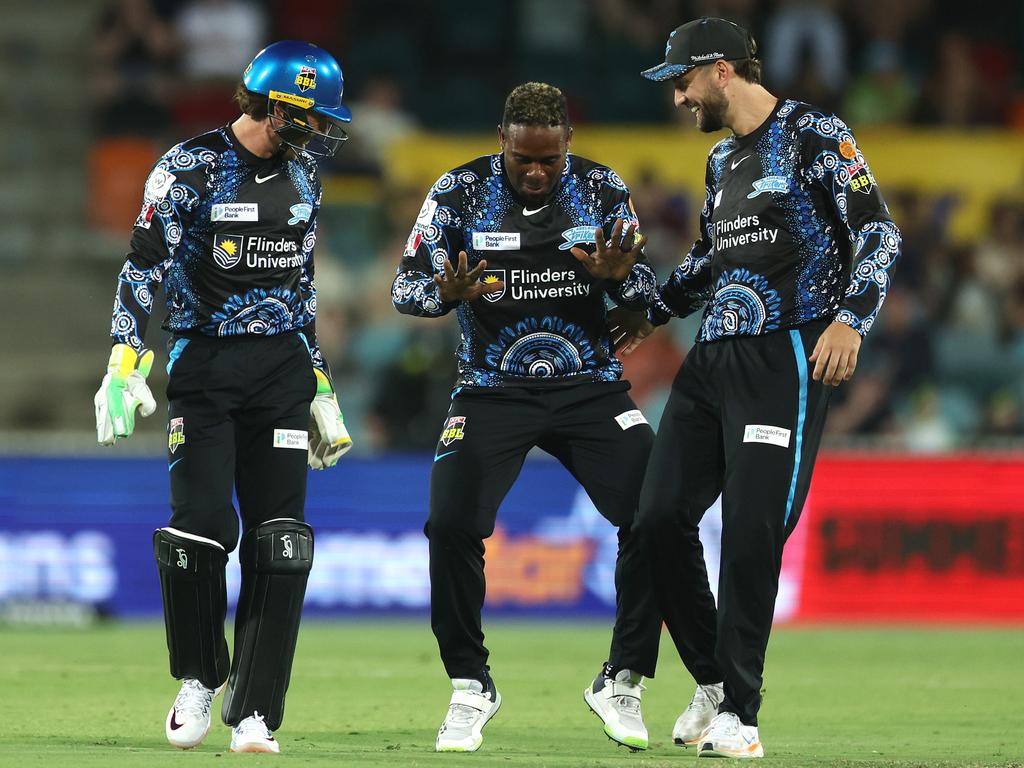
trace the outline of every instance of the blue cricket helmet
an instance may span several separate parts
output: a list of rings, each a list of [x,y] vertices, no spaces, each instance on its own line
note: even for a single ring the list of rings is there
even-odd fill
[[[258,53],[243,73],[243,85],[250,91],[293,106],[301,108],[340,122],[351,122],[351,112],[342,102],[344,83],[341,67],[333,56],[325,50],[308,42],[286,40],[272,43]]]

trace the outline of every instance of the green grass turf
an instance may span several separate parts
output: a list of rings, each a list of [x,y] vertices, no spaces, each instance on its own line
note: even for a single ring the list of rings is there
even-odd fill
[[[582,700],[582,690],[605,658],[609,628],[598,624],[490,623],[488,641],[492,654],[492,672],[504,698],[503,709],[486,728],[483,749],[474,755],[434,755],[433,736],[446,708],[449,690],[426,619],[421,621],[305,623],[300,638],[284,726],[278,734],[283,750],[281,757],[228,754],[229,730],[217,721],[204,746],[186,753],[164,743],[163,720],[178,687],[167,675],[163,630],[158,624],[113,624],[85,630],[0,629],[0,766],[147,766],[221,766],[249,761],[316,766],[676,766],[693,764],[695,752],[674,746],[669,738],[674,720],[692,693],[692,684],[665,636],[659,677],[648,683],[643,712],[651,734],[651,750],[633,755],[609,742]],[[795,766],[1023,766],[1024,762],[1024,636],[1021,630],[838,629],[782,628],[774,634],[769,650],[760,733],[768,755],[761,764]]]

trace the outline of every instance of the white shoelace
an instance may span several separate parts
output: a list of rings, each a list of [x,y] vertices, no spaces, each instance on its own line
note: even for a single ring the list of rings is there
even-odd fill
[[[205,717],[209,712],[214,692],[207,688],[196,679],[186,679],[175,700],[174,707],[180,714],[198,717]]]
[[[687,711],[700,709],[709,706],[713,705],[717,706],[712,698],[708,695],[707,690],[711,686],[698,685],[697,689],[691,702],[687,707]]]
[[[449,724],[459,726],[469,726],[483,713],[479,710],[464,704],[451,704],[449,708],[449,713],[447,720]]]
[[[240,736],[246,736],[255,735],[266,740],[272,738],[272,734],[265,724],[263,716],[254,711],[253,715],[244,719],[235,727],[236,733]]]
[[[640,699],[632,696],[619,696],[617,700],[617,708],[626,713],[640,717]]]
[[[731,713],[719,713],[713,720],[707,733],[709,736],[713,735],[716,737],[730,737],[739,735],[740,727],[740,722],[739,717]]]
[[[710,702],[708,698],[701,688],[698,688],[698,691],[686,709],[687,712],[699,710],[705,708]]]

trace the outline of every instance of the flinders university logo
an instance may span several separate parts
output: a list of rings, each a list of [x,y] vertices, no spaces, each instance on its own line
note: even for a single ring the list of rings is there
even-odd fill
[[[505,269],[488,269],[483,272],[482,281],[484,285],[490,285],[498,282],[505,283],[505,277],[506,273]],[[483,298],[489,302],[493,303],[503,298],[506,292],[505,287],[499,291],[494,293],[484,294]]]
[[[238,264],[242,257],[243,236],[224,234],[219,234],[214,236],[213,247],[213,257],[217,264],[224,269],[230,269]]]

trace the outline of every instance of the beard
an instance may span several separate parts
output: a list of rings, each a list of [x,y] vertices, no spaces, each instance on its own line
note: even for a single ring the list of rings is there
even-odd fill
[[[725,120],[728,107],[728,102],[724,95],[721,91],[711,91],[699,107],[698,127],[700,131],[708,133],[716,132],[725,127]]]

